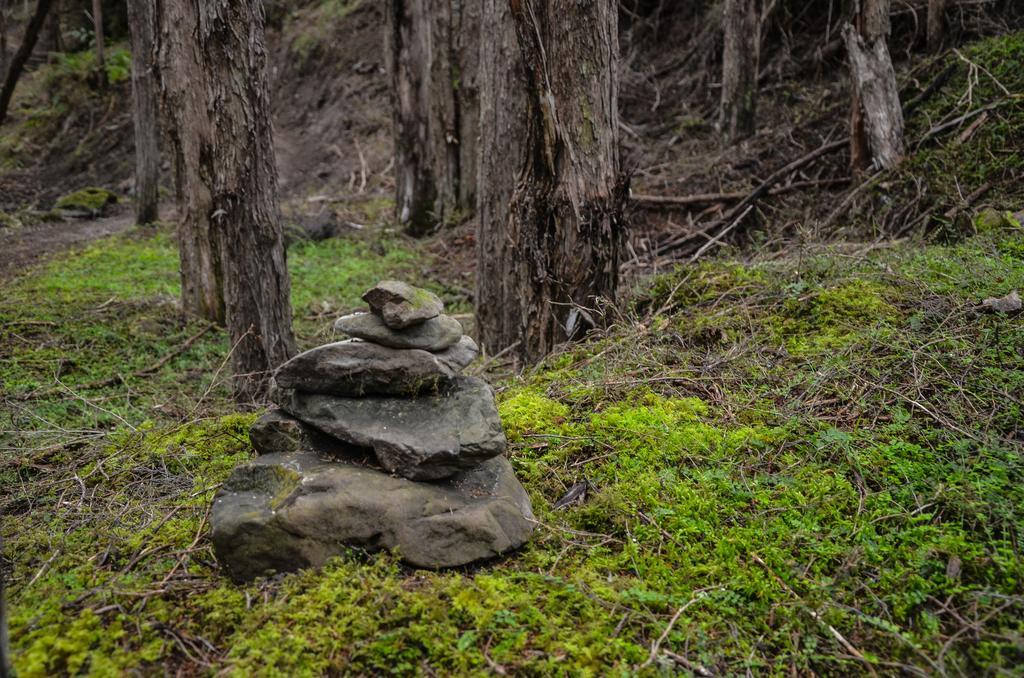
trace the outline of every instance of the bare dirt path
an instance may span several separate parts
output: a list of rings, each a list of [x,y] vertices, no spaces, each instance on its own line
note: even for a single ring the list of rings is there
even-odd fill
[[[127,231],[134,225],[134,215],[130,205],[120,205],[112,215],[94,219],[70,219],[55,223],[41,223],[14,229],[0,230],[0,281],[11,279],[55,256],[85,245],[95,240]],[[292,182],[307,173],[310,154],[310,142],[288,130],[278,128],[276,148],[279,170],[279,177],[282,194],[286,195],[293,187]],[[170,204],[161,205],[162,219],[170,221],[176,217],[174,206]]]
[[[134,212],[130,209],[123,209],[114,215],[90,220],[73,219],[55,223],[46,223],[24,227],[0,233],[0,280],[6,280],[21,274],[55,254],[62,253],[100,238],[124,232],[134,225]]]

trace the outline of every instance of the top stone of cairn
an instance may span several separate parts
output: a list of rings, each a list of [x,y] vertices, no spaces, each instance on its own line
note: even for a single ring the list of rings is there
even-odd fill
[[[399,281],[386,280],[380,282],[361,296],[373,312],[382,319],[387,327],[394,329],[402,329],[425,322],[440,315],[445,308],[441,299],[431,292]]]

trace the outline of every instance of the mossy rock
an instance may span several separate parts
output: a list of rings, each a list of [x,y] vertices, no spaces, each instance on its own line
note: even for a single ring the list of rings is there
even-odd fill
[[[87,187],[59,198],[56,203],[56,209],[68,211],[84,211],[94,215],[104,212],[108,206],[118,203],[119,197],[114,193],[106,189],[95,187]]]
[[[978,233],[985,233],[1020,228],[1021,225],[1010,211],[1002,211],[991,208],[986,208],[977,213],[974,219],[974,227]]]

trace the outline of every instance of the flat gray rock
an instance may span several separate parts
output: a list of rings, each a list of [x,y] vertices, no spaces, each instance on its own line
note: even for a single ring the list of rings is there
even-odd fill
[[[380,396],[350,398],[310,393],[277,387],[271,391],[271,397],[283,410],[322,431],[355,446],[372,449],[380,463],[387,470],[413,480],[434,480],[448,477],[502,453],[507,445],[491,388],[481,379],[461,376],[440,392],[411,399]]]
[[[387,347],[405,349],[421,349],[434,352],[442,351],[456,344],[463,335],[463,328],[456,319],[446,315],[441,315],[414,326],[401,330],[395,330],[387,326],[380,317],[372,313],[358,313],[340,317],[334,324],[335,330],[356,338],[361,339]]]
[[[422,323],[441,314],[445,307],[440,298],[430,291],[397,281],[386,280],[380,282],[362,296],[363,300],[367,302],[373,312],[379,316],[390,329],[401,329]]]
[[[1021,310],[1024,305],[1020,296],[1017,290],[1013,290],[1008,295],[998,298],[986,298],[983,302],[982,306],[989,310],[1005,313],[1013,313]]]
[[[533,529],[533,518],[529,498],[506,459],[496,457],[473,469],[441,483],[418,483],[352,464],[322,461],[309,451],[263,456],[235,470],[216,495],[211,513],[212,539],[217,558],[234,580],[245,581],[266,575],[322,565],[325,561],[354,547],[372,551],[396,549],[402,559],[414,566],[433,569],[460,566],[501,555],[526,543]]]
[[[434,354],[445,365],[454,372],[459,372],[470,364],[479,354],[479,348],[475,341],[467,335],[463,335],[457,343],[445,350]]]
[[[356,397],[367,395],[388,395],[411,396],[427,391],[435,391],[454,377],[458,368],[451,367],[465,357],[457,344],[445,352],[455,351],[455,358],[447,358],[419,349],[394,349],[363,341],[345,341],[317,347],[296,356],[278,368],[274,376],[275,381],[279,387],[317,393]]]

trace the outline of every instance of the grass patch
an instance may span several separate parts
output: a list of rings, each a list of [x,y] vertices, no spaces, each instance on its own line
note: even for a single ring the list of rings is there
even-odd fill
[[[204,328],[202,321],[182,316],[176,309],[179,287],[177,248],[168,229],[137,229],[124,236],[103,241],[7,285],[0,307],[0,380],[7,405],[0,417],[0,441],[13,447],[25,432],[61,436],[67,431],[80,431],[84,434],[148,420],[178,421],[195,413],[224,413],[232,407],[226,400],[225,370],[219,370],[226,353],[226,337],[219,329],[207,333],[154,374],[138,377],[131,375],[152,365]],[[299,244],[289,252],[296,334],[301,345],[311,346],[333,337],[332,322],[339,312],[360,305],[359,295],[383,276],[414,277],[418,256],[404,240],[373,235],[358,239],[334,239],[317,244]]]
[[[844,247],[757,263],[713,261],[658,277],[639,290],[621,324],[497,386],[513,464],[532,498],[540,525],[533,541],[508,558],[470,568],[432,573],[403,567],[395,555],[349,552],[321,569],[236,586],[221,575],[208,541],[207,508],[218,483],[251,453],[245,433],[253,414],[235,414],[218,368],[228,350],[224,336],[212,332],[147,379],[130,377],[202,328],[172,311],[178,288],[174,245],[166,230],[140,231],[102,243],[9,284],[0,305],[0,375],[3,385],[0,528],[11,572],[12,638],[20,674],[159,672],[306,675],[330,673],[605,675],[711,672],[717,674],[1013,674],[1024,661],[1024,574],[1019,545],[1024,523],[1024,329],[1020,317],[984,311],[981,300],[1024,288],[1024,231],[1004,214],[1019,209],[1019,188],[1007,180],[1019,159],[1014,109],[1001,107],[960,146],[935,146],[908,162],[930,187],[921,212],[941,213],[977,181],[991,181],[998,218],[978,219],[946,244],[914,241],[852,255]],[[359,305],[358,294],[382,276],[417,280],[424,251],[395,236],[371,236],[295,245],[289,252],[296,330],[304,347],[327,340],[336,315]],[[962,51],[1006,86],[1015,77],[1018,35]],[[964,81],[953,80],[925,112],[937,121],[963,110]],[[585,482],[588,492],[570,507],[553,508],[570,488]],[[990,85],[980,71],[973,90],[980,98]],[[957,182],[944,177],[963,161]],[[88,387],[123,373],[125,380]],[[990,155],[999,166],[978,167]]]
[[[253,415],[232,414],[227,392],[216,388],[194,409],[226,349],[223,337],[210,335],[153,378],[84,393],[108,415],[71,397],[20,401],[11,397],[51,385],[54,364],[68,355],[88,356],[66,376],[68,385],[149,363],[193,328],[163,319],[177,290],[174,245],[164,230],[112,239],[14,284],[4,307],[5,399],[19,414],[0,468],[5,495],[2,524],[12,576],[13,636],[20,675],[164,671],[303,674],[333,672],[598,674],[670,672],[699,665],[717,674],[859,673],[909,667],[928,672],[992,673],[1020,665],[1024,601],[1018,539],[1024,524],[1024,465],[1019,394],[1024,391],[1024,339],[1018,318],[980,312],[980,299],[1024,286],[1024,265],[1003,251],[1022,242],[1020,232],[998,229],[955,245],[909,245],[856,258],[822,255],[750,265],[714,261],[658,279],[637,296],[631,321],[500,386],[499,401],[515,468],[530,493],[541,525],[533,541],[511,557],[479,567],[438,573],[407,569],[393,556],[350,552],[322,569],[236,587],[221,575],[207,538],[206,510],[216,486],[250,451],[245,430]],[[301,244],[289,252],[302,341],[314,344],[336,313],[358,304],[358,293],[379,277],[411,277],[417,254],[400,240],[374,238]],[[557,511],[554,503],[579,481],[589,484],[584,501]],[[50,434],[34,415],[85,434]],[[182,398],[176,415],[153,406]],[[662,649],[648,665],[651,643],[664,634]]]

